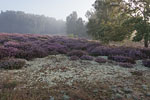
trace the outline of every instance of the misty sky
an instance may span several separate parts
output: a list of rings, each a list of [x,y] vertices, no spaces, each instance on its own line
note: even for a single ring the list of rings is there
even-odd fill
[[[1,7],[0,11],[1,10],[5,11],[8,10],[23,11],[27,13],[30,13],[44,15],[51,17],[55,17],[57,19],[61,19],[65,20],[68,15],[73,11],[77,11],[78,15],[84,19],[84,20],[86,19],[85,15],[86,11],[91,9],[92,8],[92,4],[93,4],[95,0],[0,0],[0,9]]]

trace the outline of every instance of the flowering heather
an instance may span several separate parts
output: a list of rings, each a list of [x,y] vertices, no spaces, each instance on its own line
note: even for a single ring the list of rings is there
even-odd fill
[[[98,58],[95,59],[96,62],[101,63],[106,63],[108,61],[106,59],[98,57]]]
[[[79,50],[74,50],[70,52],[66,55],[71,56],[76,56],[80,57],[87,54],[85,51]]]
[[[0,38],[0,44],[4,44],[4,43],[9,41],[9,39],[7,38]]]
[[[27,51],[28,55],[28,57],[32,58],[30,59],[35,58],[41,58],[47,56],[48,56],[48,55],[47,51],[43,51],[45,50],[40,47],[39,48],[37,47],[32,47],[31,49]]]
[[[19,42],[8,42],[4,44],[4,47],[7,47],[5,48],[10,47],[16,48],[22,50],[27,50],[32,47],[34,43],[30,42],[25,42],[27,43],[22,42],[18,43]]]
[[[45,49],[51,54],[51,52],[58,52],[60,54],[66,54],[68,52],[68,48],[66,46],[56,43],[45,43],[47,44],[42,44],[39,46]]]
[[[146,56],[141,50],[137,48],[125,47],[120,47],[122,51],[124,51],[123,55],[124,53],[124,56],[126,56],[130,57],[136,60],[140,60],[141,59],[146,58]]]
[[[85,43],[80,42],[75,40],[72,40],[72,42],[65,41],[67,42],[63,43],[66,47],[72,50],[85,50],[86,48],[86,47]]]
[[[150,59],[146,59],[148,60],[143,60],[142,62],[145,67],[149,67],[150,69]]]
[[[4,47],[12,47],[16,48],[20,46],[20,43],[13,41],[9,41],[4,43]]]
[[[79,57],[83,60],[93,60],[93,57],[92,56],[84,55],[81,57]]]
[[[13,57],[18,53],[18,49],[11,47],[7,48],[2,46],[0,46],[0,59],[1,59],[5,57]]]
[[[113,60],[117,62],[121,62],[125,63],[125,62],[133,64],[135,64],[135,60],[129,57],[121,56],[109,56],[108,58],[109,60]]]
[[[101,46],[97,47],[94,49],[90,51],[90,55],[95,56],[108,56],[109,54],[110,48],[104,46]]]
[[[97,47],[102,46],[100,43],[94,42],[87,42],[86,45],[86,49],[88,53],[89,51],[89,53],[94,49]]]
[[[121,48],[115,47],[117,48],[113,48],[109,49],[108,54],[109,56],[120,55],[125,55],[125,51]]]
[[[70,60],[79,60],[79,57],[77,56],[72,56],[71,55]]]
[[[146,58],[150,58],[150,50],[148,49],[142,49],[126,47],[115,47],[105,46],[97,42],[90,41],[83,39],[74,39],[61,36],[55,36],[51,37],[47,35],[43,35],[27,34],[19,34],[15,33],[11,34],[5,33],[1,33],[0,36],[0,59],[4,58],[5,57],[14,57],[18,58],[31,59],[39,57],[44,57],[48,55],[65,54],[69,56],[77,56],[81,58],[82,59],[91,59],[88,57],[88,53],[91,56],[108,56],[112,59],[111,57],[116,56],[123,56],[128,57],[131,59],[130,60],[127,58],[118,57],[114,59],[115,61],[120,62],[125,62],[134,63],[134,62],[131,58],[135,60],[145,59]]]

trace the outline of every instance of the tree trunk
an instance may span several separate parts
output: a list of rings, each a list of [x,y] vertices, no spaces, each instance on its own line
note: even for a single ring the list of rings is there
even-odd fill
[[[145,39],[144,41],[144,45],[147,49],[148,47],[148,40]]]

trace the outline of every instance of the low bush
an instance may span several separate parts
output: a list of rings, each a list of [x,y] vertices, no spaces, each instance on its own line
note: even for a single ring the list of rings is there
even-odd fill
[[[108,54],[110,56],[120,55],[124,55],[125,53],[125,52],[122,48],[116,47],[117,48],[113,48],[109,49]]]
[[[21,69],[25,64],[26,63],[25,60],[12,58],[7,58],[0,60],[0,68],[5,69],[11,69],[9,70],[16,69]]]
[[[0,59],[4,58],[5,57],[13,57],[18,53],[18,49],[16,48],[11,47],[7,48],[2,46],[0,46]]]
[[[83,60],[93,60],[93,57],[92,56],[84,55],[81,57],[79,57]]]
[[[86,45],[86,49],[88,53],[89,51],[89,53],[94,49],[97,47],[102,46],[100,43],[96,42],[87,42]]]
[[[42,48],[40,47],[34,46],[36,47],[31,47],[31,49],[27,51],[26,51],[28,55],[28,56],[30,59],[35,58],[40,58],[48,56],[48,52]]]
[[[141,49],[141,52],[146,55],[146,58],[150,59],[150,49],[148,48],[145,48]]]
[[[87,54],[85,51],[79,50],[73,50],[66,55],[71,56],[76,56],[80,57]]]
[[[135,60],[129,57],[121,56],[108,56],[109,61],[110,60],[113,60],[117,62],[128,63],[135,64]]]
[[[73,49],[76,50],[85,50],[86,49],[86,45],[84,43],[80,43],[75,42],[71,43],[66,43],[66,46],[69,48],[73,50]]]
[[[104,46],[101,46],[97,47],[94,49],[90,51],[90,55],[95,56],[108,56],[109,54],[110,48]]]
[[[126,48],[125,51],[125,55],[132,58],[136,60],[140,60],[141,59],[146,58],[146,54],[145,54],[138,49],[134,48]]]
[[[150,69],[150,59],[146,59],[148,60],[143,60],[142,62],[145,67],[149,67]]]
[[[96,62],[101,63],[106,63],[108,61],[106,59],[98,57],[98,58],[95,59]]]
[[[79,60],[79,57],[77,56],[72,56],[71,55],[70,60]]]

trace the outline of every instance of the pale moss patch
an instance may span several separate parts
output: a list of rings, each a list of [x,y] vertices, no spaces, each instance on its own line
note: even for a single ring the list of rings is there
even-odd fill
[[[112,81],[121,76],[122,77],[128,77],[132,75],[131,72],[132,71],[143,70],[148,70],[148,69],[144,67],[140,67],[136,66],[133,68],[123,68],[119,66],[111,64],[105,63],[107,64],[100,64],[94,61],[83,61],[85,60],[70,61],[68,56],[62,55],[50,55],[50,56],[43,58],[39,58],[35,59],[32,61],[27,62],[28,66],[26,70],[26,72],[28,76],[28,85],[32,85],[36,83],[37,82],[45,82],[49,84],[51,86],[57,85],[57,83],[63,83],[68,85],[72,85],[73,82],[78,81],[85,81],[91,83],[98,81],[107,81],[112,80]]]

